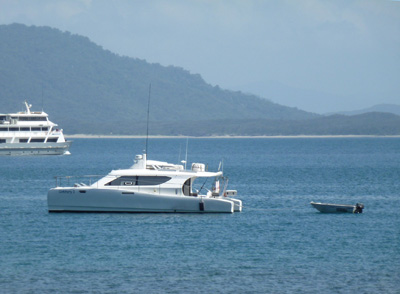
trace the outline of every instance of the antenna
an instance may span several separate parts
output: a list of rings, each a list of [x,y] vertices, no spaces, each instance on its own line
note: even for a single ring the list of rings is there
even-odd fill
[[[182,145],[180,143],[179,147],[179,151],[178,160],[178,164],[180,162],[181,154],[181,149]]]
[[[184,163],[184,168],[186,171],[187,164],[187,160],[188,146],[188,138],[187,136],[186,147],[186,151],[185,160],[182,160],[181,163]]]
[[[221,171],[224,171],[224,158],[222,158],[221,163]]]
[[[42,96],[41,94],[42,98],[41,96],[42,100],[41,103],[42,101],[42,114],[43,112],[43,98],[44,96],[43,91],[44,93],[43,88],[43,84],[42,82],[41,88],[41,92]]]
[[[147,155],[148,148],[148,144],[149,128],[149,115],[150,105],[151,89],[151,82],[149,85],[149,91],[148,102],[147,119],[147,128],[146,137],[145,154]]]
[[[187,161],[188,147],[188,136],[187,139],[186,144],[186,148],[185,163],[185,171],[186,169]]]

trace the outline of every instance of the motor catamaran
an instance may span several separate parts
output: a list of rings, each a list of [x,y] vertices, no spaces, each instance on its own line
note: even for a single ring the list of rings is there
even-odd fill
[[[113,170],[107,175],[92,184],[77,183],[69,187],[61,187],[62,178],[56,177],[56,187],[49,190],[48,195],[48,212],[169,212],[192,213],[206,213],[210,212],[219,213],[227,213],[240,212],[242,208],[242,201],[231,197],[237,195],[237,190],[227,190],[228,179],[223,177],[223,171],[211,172],[207,171],[205,165],[201,163],[193,163],[188,171],[183,165],[151,160],[147,160],[146,153],[135,157],[134,165],[127,169]],[[201,186],[197,191],[193,186],[196,178],[203,178],[203,181],[199,180]],[[204,188],[207,179],[212,179],[212,186],[210,190]],[[72,177],[64,177],[64,181],[70,181]]]
[[[33,106],[24,101],[26,111],[7,114],[0,114],[0,155],[65,155],[69,154],[69,148],[72,142],[65,140],[62,129],[57,128],[58,125],[52,122],[48,118],[48,114],[42,111],[38,112],[34,112],[29,109]]]

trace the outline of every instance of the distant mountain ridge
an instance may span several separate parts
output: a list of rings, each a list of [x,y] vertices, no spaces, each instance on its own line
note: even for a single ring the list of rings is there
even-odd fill
[[[158,64],[150,64],[143,60],[120,56],[103,49],[85,37],[74,35],[51,28],[14,24],[0,26],[0,62],[1,112],[9,112],[20,110],[22,102],[26,99],[38,110],[44,101],[44,110],[49,113],[51,118],[67,130],[79,127],[81,133],[99,132],[103,128],[114,128],[114,133],[118,133],[129,125],[146,119],[150,83],[151,85],[151,104],[150,119],[154,121],[175,121],[221,119],[248,119],[252,118],[273,119],[307,119],[319,116],[299,109],[279,105],[252,95],[220,89],[205,82],[200,75],[191,73],[181,68],[171,66],[165,67]]]
[[[346,111],[336,112],[337,114],[350,115],[355,115],[367,113],[372,112],[377,112],[390,113],[398,115],[400,115],[400,105],[392,104],[379,104],[371,107],[359,110],[350,111]],[[330,113],[326,115],[330,115],[334,113]]]
[[[323,116],[294,108],[280,105],[250,94],[245,94],[239,91],[231,91],[207,84],[199,74],[193,74],[179,67],[150,64],[143,60],[116,55],[91,42],[88,38],[46,27],[39,27],[14,24],[0,26],[0,113],[8,113],[24,110],[23,101],[28,99],[33,111],[42,109],[48,113],[51,120],[59,124],[67,134],[107,134],[142,135],[146,133],[146,122],[148,99],[150,95],[150,135],[174,135],[197,136],[225,135],[400,135],[400,117],[389,113],[372,113],[351,116],[341,115]]]

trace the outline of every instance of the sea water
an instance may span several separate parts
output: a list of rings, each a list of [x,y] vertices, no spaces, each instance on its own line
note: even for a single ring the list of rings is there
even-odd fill
[[[111,169],[127,168],[132,165],[134,156],[144,149],[145,139],[74,139],[70,156],[0,157],[0,293],[400,293],[400,138],[308,138],[266,139],[256,138],[251,139],[189,139],[186,157],[186,139],[150,139],[147,152],[150,159],[177,163],[186,158],[188,162],[201,162],[207,164],[209,170],[216,170],[222,160],[225,175],[229,177],[229,188],[238,190],[238,198],[243,201],[243,212],[231,214],[177,214],[47,213],[47,191],[55,185],[54,176],[83,175],[106,175]],[[364,203],[365,207],[363,214],[322,214],[310,206],[310,201],[346,204]],[[202,187],[204,182],[200,181],[195,184]]]

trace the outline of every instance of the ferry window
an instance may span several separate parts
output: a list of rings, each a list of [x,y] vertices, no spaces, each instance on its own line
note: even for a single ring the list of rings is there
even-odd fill
[[[43,143],[45,139],[43,138],[34,138],[29,142],[34,143]]]
[[[42,127],[42,131],[47,131],[48,129],[48,127]]]
[[[46,117],[21,117],[23,116],[19,117],[19,120],[22,121],[46,121]]]
[[[21,126],[20,131],[30,131],[30,128],[28,127],[22,127]]]
[[[50,138],[46,141],[49,142],[57,142],[58,138]]]
[[[2,121],[6,120],[6,116],[0,116],[0,120],[4,120]]]
[[[31,127],[32,131],[41,131],[41,128],[39,127],[32,127],[32,129]]]
[[[9,131],[19,131],[19,128],[17,127],[11,127],[10,126]]]
[[[28,141],[28,139],[23,138],[25,139],[21,138],[19,140],[20,143],[27,143]]]
[[[0,145],[2,143],[6,143],[6,139],[0,139]]]
[[[0,132],[3,131],[8,131],[8,128],[0,128]]]

